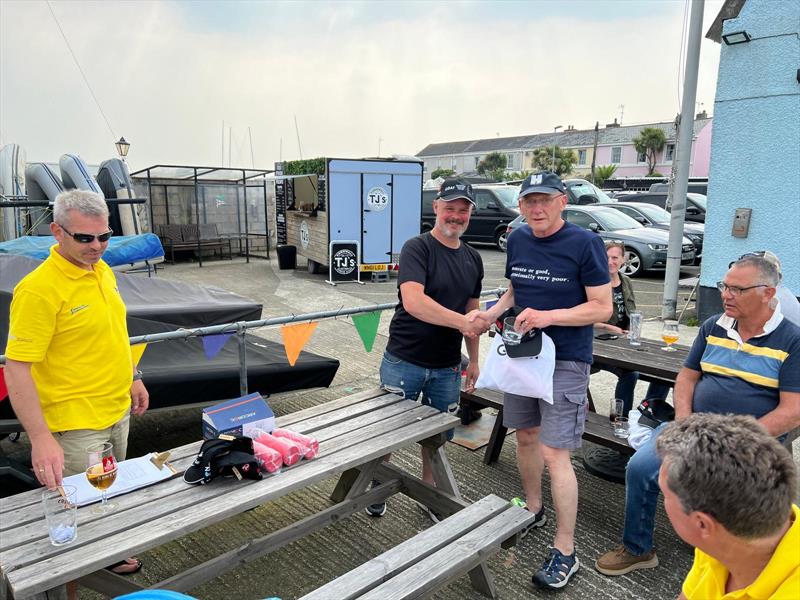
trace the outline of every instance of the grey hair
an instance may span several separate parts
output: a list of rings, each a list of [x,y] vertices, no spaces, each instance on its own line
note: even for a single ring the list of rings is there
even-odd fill
[[[759,273],[759,282],[767,285],[771,287],[777,287],[780,281],[781,276],[777,268],[774,263],[760,256],[755,256],[749,255],[734,262],[732,267],[736,267],[751,266],[757,269]]]
[[[53,220],[60,225],[68,221],[68,212],[74,210],[85,216],[94,217],[108,217],[109,214],[108,207],[104,199],[100,194],[90,191],[73,189],[58,194],[54,202],[53,213]]]
[[[673,422],[665,428],[656,441],[657,451],[665,465],[667,486],[678,497],[685,513],[700,511],[711,516],[735,536],[747,539],[757,539],[776,534],[789,518],[797,482],[797,473],[791,455],[750,416],[695,413],[679,422]]]

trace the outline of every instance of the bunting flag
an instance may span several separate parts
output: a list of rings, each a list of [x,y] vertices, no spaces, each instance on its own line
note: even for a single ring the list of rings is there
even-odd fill
[[[479,303],[480,309],[481,311],[485,311],[489,309],[496,304],[497,304],[498,300],[499,299],[495,299],[491,300],[486,300],[482,301]]]
[[[294,366],[301,351],[313,333],[318,323],[313,322],[302,323],[281,326],[281,332],[288,361],[290,366]]]
[[[380,311],[367,313],[352,315],[352,320],[357,330],[366,351],[371,352],[373,347],[380,321]]]
[[[134,366],[137,366],[147,346],[146,342],[145,344],[138,344],[131,346],[131,355],[132,361]]]
[[[202,336],[202,341],[205,355],[208,360],[213,359],[221,350],[229,338],[235,334],[231,333]]]
[[[0,366],[0,401],[4,400],[8,394],[7,387],[5,383],[4,372],[4,367]]]

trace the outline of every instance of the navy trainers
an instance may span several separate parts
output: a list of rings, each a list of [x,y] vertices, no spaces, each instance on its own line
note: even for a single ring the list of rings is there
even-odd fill
[[[558,589],[563,588],[569,581],[573,574],[577,572],[579,568],[579,562],[575,552],[568,556],[563,554],[557,549],[551,547],[549,556],[544,562],[541,568],[533,575],[532,580],[535,585],[541,588]]]
[[[387,509],[385,500],[384,502],[372,504],[365,507],[365,513],[373,517],[381,517],[385,514]],[[381,483],[378,481],[373,479],[371,487],[377,487]]]
[[[534,514],[534,521],[522,530],[519,535],[519,539],[522,540],[531,530],[531,529],[543,527],[547,522],[547,518],[544,505],[543,504],[539,511]],[[515,497],[510,502],[512,505],[527,509],[527,504],[522,499]]]

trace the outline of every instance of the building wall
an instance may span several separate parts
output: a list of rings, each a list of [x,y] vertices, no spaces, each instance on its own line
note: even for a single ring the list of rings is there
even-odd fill
[[[757,249],[770,249],[782,259],[784,284],[796,294],[800,294],[800,149],[800,84],[797,80],[798,58],[800,54],[800,4],[794,0],[748,0],[737,18],[724,21],[723,34],[745,30],[752,38],[750,42],[729,46],[722,43],[715,105],[708,193],[709,198],[701,282],[699,311],[701,318],[712,314],[719,309],[719,295],[712,286],[725,275],[729,262],[745,252]],[[743,239],[731,236],[735,208],[751,208],[752,214],[749,236]]]
[[[713,122],[709,122],[699,133],[693,143],[692,152],[692,159],[690,169],[690,176],[699,177],[707,177],[709,172],[712,132]],[[668,166],[671,170],[671,161]],[[669,173],[662,171],[663,175]]]

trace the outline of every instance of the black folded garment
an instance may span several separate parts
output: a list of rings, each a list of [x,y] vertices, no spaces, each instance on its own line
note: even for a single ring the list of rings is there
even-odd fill
[[[191,484],[206,484],[217,477],[228,477],[235,476],[234,467],[243,478],[252,479],[262,479],[258,463],[254,455],[252,439],[244,436],[238,436],[231,439],[214,439],[204,441],[193,464],[187,468],[184,474],[184,482]]]

